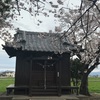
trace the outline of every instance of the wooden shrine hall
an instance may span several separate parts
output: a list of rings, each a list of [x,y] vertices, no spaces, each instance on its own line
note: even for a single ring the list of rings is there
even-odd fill
[[[66,87],[68,87],[71,85],[70,80],[71,76],[70,75],[70,49],[74,49],[73,48],[70,44],[69,40],[66,38],[61,39],[61,34],[53,33],[47,33],[35,32],[31,32],[23,31],[19,30],[14,36],[14,40],[11,42],[6,42],[4,46],[3,44],[3,49],[6,51],[10,58],[11,57],[16,57],[16,61],[15,78],[15,83],[13,88],[14,90],[14,94],[18,94],[35,95],[60,95],[70,93],[70,89]],[[64,45],[67,44],[69,45]]]

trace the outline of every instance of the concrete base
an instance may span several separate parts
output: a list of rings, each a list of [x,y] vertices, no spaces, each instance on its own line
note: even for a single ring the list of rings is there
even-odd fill
[[[70,95],[56,96],[31,96],[33,97],[22,95],[9,95],[11,96],[2,95],[1,97],[0,95],[0,100],[100,100],[100,95],[84,96],[85,95]]]
[[[12,100],[79,100],[78,98],[72,95],[71,96],[69,95],[64,95],[62,96],[35,96],[29,97],[25,96],[21,97],[23,96],[14,96]],[[23,98],[24,98],[25,99],[23,99]]]
[[[13,97],[11,96],[0,96],[0,100],[12,100]]]
[[[10,96],[0,96],[0,100],[79,100],[76,96],[72,95],[68,95],[58,96],[35,96],[29,97],[31,96],[18,95],[14,95]]]

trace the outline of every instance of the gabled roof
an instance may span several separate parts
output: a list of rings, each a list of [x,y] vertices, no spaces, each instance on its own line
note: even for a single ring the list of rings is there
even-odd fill
[[[20,48],[21,50],[26,51],[35,51],[48,52],[52,52],[59,53],[57,52],[64,53],[62,52],[67,52],[71,51],[68,49],[73,48],[72,46],[70,47],[63,44],[67,43],[69,45],[70,45],[70,41],[66,38],[61,39],[60,36],[61,38],[62,33],[57,33],[59,34],[55,33],[46,33],[36,32],[32,32],[22,31],[20,30],[16,33],[18,34],[15,34],[13,42],[9,43],[7,42],[5,45],[5,47],[12,47],[17,50],[18,49]]]

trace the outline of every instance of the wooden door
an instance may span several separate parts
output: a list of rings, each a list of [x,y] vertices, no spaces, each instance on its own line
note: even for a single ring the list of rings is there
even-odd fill
[[[57,78],[56,65],[54,61],[33,61],[32,68],[31,85],[34,86],[42,88],[43,87],[45,89],[49,88],[53,86],[56,86],[57,84],[57,79],[56,81]]]
[[[56,81],[57,77],[56,64],[54,64],[51,62],[50,61],[48,65],[47,63],[46,70],[46,76],[45,74],[46,78],[46,83],[47,87],[54,86],[58,85],[57,84],[57,79]],[[51,63],[51,64],[50,65],[50,63]]]

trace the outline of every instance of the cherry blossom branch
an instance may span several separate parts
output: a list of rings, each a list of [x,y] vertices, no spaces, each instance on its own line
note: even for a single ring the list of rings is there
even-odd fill
[[[95,0],[91,6],[78,18],[69,28],[68,30],[64,32],[62,36],[59,38],[63,38],[66,34],[69,35],[72,33],[68,34],[67,34],[72,27],[85,15],[95,4],[97,1],[98,0]]]

